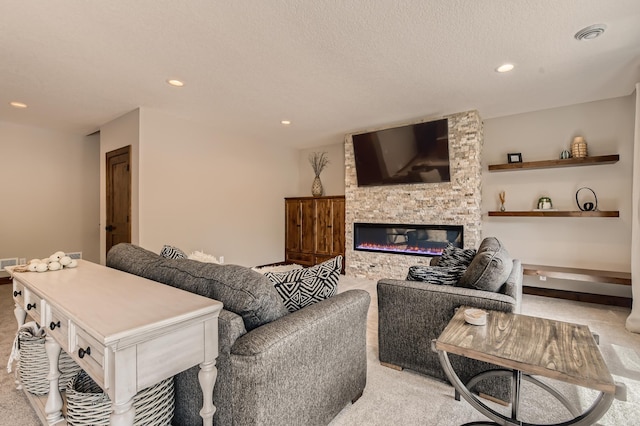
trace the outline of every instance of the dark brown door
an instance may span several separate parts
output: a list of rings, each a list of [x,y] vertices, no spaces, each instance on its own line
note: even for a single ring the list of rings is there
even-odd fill
[[[122,242],[131,242],[131,183],[130,160],[130,146],[128,146],[106,153],[106,224],[105,228],[106,234],[106,252],[108,252],[112,246]]]

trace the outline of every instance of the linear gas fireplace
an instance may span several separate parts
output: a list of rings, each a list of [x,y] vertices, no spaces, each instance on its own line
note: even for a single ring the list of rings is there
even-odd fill
[[[457,247],[463,248],[463,225],[426,225],[402,224],[358,223],[354,223],[354,250],[363,251],[422,256],[440,256],[449,242]]]

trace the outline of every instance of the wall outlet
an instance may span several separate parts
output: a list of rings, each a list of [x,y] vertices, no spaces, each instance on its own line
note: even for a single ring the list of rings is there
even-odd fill
[[[219,256],[219,263],[222,264],[224,263],[224,256]]]
[[[547,279],[547,277],[543,275],[540,275],[539,278],[540,281],[546,281]]]

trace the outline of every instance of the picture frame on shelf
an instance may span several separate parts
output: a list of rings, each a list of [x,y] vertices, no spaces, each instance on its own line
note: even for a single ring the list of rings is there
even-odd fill
[[[522,163],[522,157],[521,153],[508,153],[507,156],[508,163]]]

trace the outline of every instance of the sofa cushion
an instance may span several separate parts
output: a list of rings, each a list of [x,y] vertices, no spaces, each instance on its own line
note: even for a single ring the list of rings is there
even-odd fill
[[[476,253],[476,249],[464,249],[457,247],[450,243],[445,247],[445,248],[437,263],[438,266],[455,267],[461,266],[466,268],[472,261]]]
[[[336,294],[339,277],[342,267],[342,255],[311,267],[284,272],[265,272],[264,276],[272,282],[274,287],[281,297],[289,312],[293,312],[310,305],[326,299]]]
[[[107,255],[107,266],[128,272],[197,294],[221,301],[225,309],[241,316],[248,331],[286,315],[288,312],[278,294],[269,280],[262,275],[246,267],[235,265],[222,265],[211,263],[205,263],[188,259],[167,259],[140,247],[125,242],[113,247]]]
[[[180,249],[174,246],[168,245],[164,245],[162,249],[161,250],[160,255],[166,258],[175,259],[183,259],[187,258],[187,255]]]
[[[513,262],[509,254],[506,249],[498,239],[494,237],[488,237],[482,241],[475,256],[458,283],[459,286],[481,290],[494,292],[498,292],[509,276],[513,267]]]
[[[439,266],[429,266],[418,265],[410,267],[406,280],[411,281],[418,281],[441,285],[448,285],[452,286],[456,285],[463,274],[466,268],[462,266],[445,267]]]

